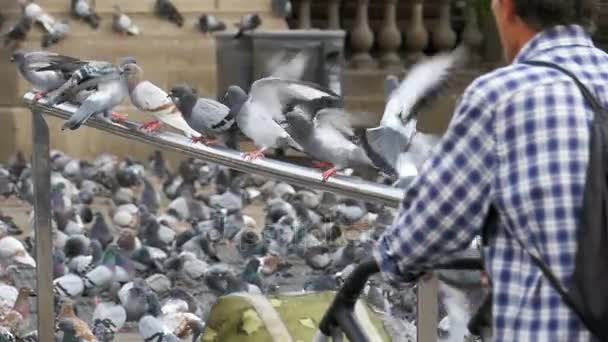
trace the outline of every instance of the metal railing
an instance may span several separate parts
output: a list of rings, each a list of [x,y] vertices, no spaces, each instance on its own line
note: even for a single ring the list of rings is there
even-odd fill
[[[326,182],[321,181],[320,171],[288,163],[269,159],[250,161],[245,161],[240,152],[220,147],[209,147],[199,144],[192,144],[186,136],[168,132],[160,132],[154,135],[149,135],[138,130],[138,124],[128,121],[123,124],[116,124],[92,118],[84,124],[110,134],[179,153],[244,172],[252,173],[293,184],[338,194],[391,207],[397,208],[403,195],[403,190],[350,177],[337,175]],[[52,265],[52,240],[50,194],[50,163],[49,159],[50,143],[49,129],[43,115],[49,115],[67,120],[76,110],[75,106],[68,104],[49,106],[44,98],[34,104],[34,93],[28,92],[23,96],[23,102],[32,110],[33,171],[36,251],[37,259],[37,276],[38,336],[40,342],[54,342],[54,315]],[[418,285],[417,312],[417,341],[437,341],[437,306],[438,283],[435,277],[420,281]]]

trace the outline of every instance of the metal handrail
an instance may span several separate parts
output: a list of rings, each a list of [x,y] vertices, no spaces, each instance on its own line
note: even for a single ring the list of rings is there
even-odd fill
[[[324,183],[318,170],[270,159],[257,160],[252,162],[244,160],[240,152],[225,148],[205,146],[201,144],[192,144],[186,136],[168,132],[162,132],[152,135],[141,132],[137,123],[129,122],[119,124],[91,118],[84,124],[114,135],[137,141],[166,150],[175,151],[199,159],[241,171],[256,174],[296,185],[316,189],[397,208],[403,195],[403,190],[347,176],[337,175]],[[48,126],[44,118],[44,114],[67,119],[74,113],[77,107],[70,104],[49,106],[44,98],[34,103],[35,93],[29,92],[23,96],[24,103],[31,109],[33,117],[32,123],[34,191],[35,223],[37,255],[38,326],[38,337],[41,342],[53,342],[53,321],[52,246],[51,213],[49,197],[50,185],[50,171],[49,160],[50,140]],[[419,281],[417,321],[419,322],[418,341],[436,341],[437,313],[437,282],[434,278]]]

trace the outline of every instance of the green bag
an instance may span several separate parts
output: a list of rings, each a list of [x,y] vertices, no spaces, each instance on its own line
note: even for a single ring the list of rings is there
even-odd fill
[[[236,293],[225,296],[219,299],[212,309],[204,332],[201,341],[211,342],[308,342],[312,340],[318,329],[318,324],[334,297],[336,292],[322,292],[309,294],[284,294],[268,299],[261,295],[255,295],[247,293]],[[363,300],[358,300],[356,307],[356,312],[359,323],[372,341],[391,341],[384,327],[381,315],[371,310]]]

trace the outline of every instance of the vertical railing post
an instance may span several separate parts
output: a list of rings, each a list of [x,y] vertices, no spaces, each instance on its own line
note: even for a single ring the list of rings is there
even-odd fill
[[[50,140],[48,126],[42,114],[36,111],[32,111],[32,131],[33,141],[32,168],[34,195],[36,262],[37,284],[37,320],[38,342],[49,342],[54,341],[54,306],[52,264],[52,239],[50,193],[50,177],[49,144]]]
[[[400,47],[402,42],[401,33],[398,28],[396,20],[397,18],[397,0],[385,0],[385,3],[383,24],[378,36],[378,42],[381,52],[380,62],[382,67],[402,67],[402,64],[397,52]]]
[[[328,29],[331,30],[339,30],[340,28],[340,4],[341,0],[329,0],[328,3]]]
[[[422,342],[436,342],[438,337],[437,335],[438,319],[438,292],[439,286],[438,279],[432,272],[428,277],[426,276],[417,283],[417,316],[416,320],[417,334],[417,341]]]
[[[424,23],[424,5],[423,0],[412,0],[411,11],[411,17],[410,22],[405,32],[407,53],[407,61],[411,63],[415,62],[419,59],[424,56],[423,52],[428,43],[428,33]]]
[[[450,0],[441,0],[439,4],[439,16],[438,20],[439,22],[436,29],[433,33],[433,40],[434,46],[437,50],[442,51],[448,51],[452,49],[456,41],[456,36],[451,26],[451,9]]]
[[[311,0],[300,0],[299,5],[299,29],[309,29],[312,27],[311,20]]]
[[[371,68],[377,66],[370,54],[370,50],[372,49],[374,41],[374,35],[369,24],[368,14],[369,2],[371,0],[358,0],[356,5],[357,9],[356,19],[353,27],[351,31],[350,41],[353,54],[351,63],[356,68]]]
[[[471,54],[474,59],[473,61],[479,61],[481,58],[479,51],[481,51],[484,37],[479,27],[478,16],[477,10],[475,6],[475,2],[473,0],[469,0],[467,4],[465,19],[465,26],[463,32],[463,40],[464,44],[468,47]]]

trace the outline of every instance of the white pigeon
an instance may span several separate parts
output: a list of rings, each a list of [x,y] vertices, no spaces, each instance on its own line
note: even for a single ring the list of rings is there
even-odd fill
[[[40,23],[48,33],[54,32],[54,27],[56,20],[52,16],[45,12],[41,6],[31,0],[20,0],[18,1],[23,7],[23,12],[24,16],[32,20],[32,21]]]
[[[126,14],[122,11],[118,5],[114,5],[114,9],[112,27],[114,31],[120,34],[136,35],[140,35],[140,28],[134,24],[131,18]]]
[[[130,98],[133,105],[140,110],[155,116],[157,120],[144,123],[140,128],[152,132],[157,131],[161,126],[161,122],[173,127],[183,132],[187,137],[198,137],[201,135],[189,126],[182,116],[180,112],[168,96],[168,93],[163,90],[149,81],[143,79],[143,70],[136,64],[127,64],[124,68],[131,71],[128,77],[128,85]]]
[[[36,261],[30,256],[22,242],[12,236],[5,236],[0,239],[0,263],[6,265],[17,264],[22,265],[26,265],[35,268],[36,266]]]
[[[125,309],[122,305],[109,301],[105,301],[97,304],[93,313],[93,332],[98,338],[109,333],[112,335],[119,331],[125,324],[127,317]]]
[[[53,290],[56,296],[60,298],[69,297],[67,298],[72,298],[80,296],[84,291],[84,283],[83,279],[79,276],[71,273],[69,273],[57,278],[53,282]]]

